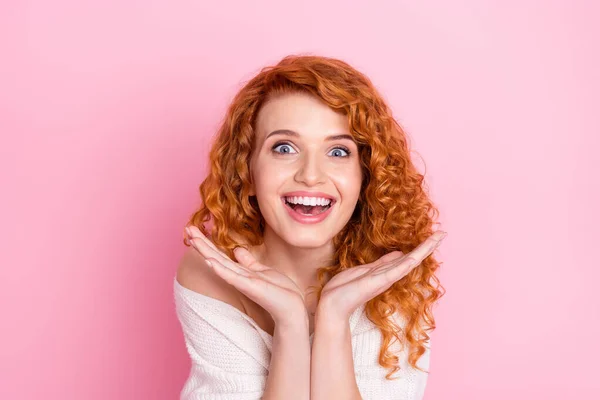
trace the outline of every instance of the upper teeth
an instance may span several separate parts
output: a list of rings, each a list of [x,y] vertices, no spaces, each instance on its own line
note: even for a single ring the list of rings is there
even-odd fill
[[[285,197],[285,201],[295,204],[302,204],[308,206],[315,206],[317,205],[322,206],[326,206],[332,203],[330,199],[314,197]]]

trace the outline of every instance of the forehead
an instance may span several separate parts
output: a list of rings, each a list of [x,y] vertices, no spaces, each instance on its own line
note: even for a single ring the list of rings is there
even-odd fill
[[[265,103],[258,113],[256,123],[257,137],[261,139],[274,130],[287,129],[295,131],[306,137],[324,137],[334,133],[348,133],[348,118],[344,114],[336,112],[318,98],[309,94],[295,93],[276,96]]]

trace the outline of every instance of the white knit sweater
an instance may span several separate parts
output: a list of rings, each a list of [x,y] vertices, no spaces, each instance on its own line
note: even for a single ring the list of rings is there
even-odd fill
[[[180,400],[259,400],[263,394],[269,369],[273,337],[258,326],[255,321],[232,305],[185,288],[174,278],[174,295],[177,315],[181,324],[187,350],[192,361],[190,374],[180,393]],[[407,362],[407,350],[399,351],[397,340],[391,347],[399,357],[401,369],[393,375],[394,380],[384,379],[389,370],[378,365],[378,356],[382,337],[380,331],[364,314],[364,304],[352,314],[349,321],[351,331],[355,378],[363,400],[420,400],[423,396],[428,374],[411,367]],[[418,366],[427,371],[429,367],[430,343],[425,353],[418,361]],[[404,320],[396,316],[394,320],[403,327]],[[311,347],[314,334],[310,336]]]

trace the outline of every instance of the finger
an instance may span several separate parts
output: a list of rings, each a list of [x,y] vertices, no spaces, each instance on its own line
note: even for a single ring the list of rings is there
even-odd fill
[[[446,233],[441,231],[437,231],[409,253],[406,256],[419,261],[420,262],[428,256],[439,246],[446,235]]]
[[[286,288],[290,283],[285,281],[290,279],[286,277],[282,281],[282,277],[281,273],[257,261],[255,257],[246,249],[242,247],[235,247],[234,253],[241,266],[252,272],[264,280],[275,286]]]
[[[398,261],[404,256],[404,253],[398,250],[385,254],[385,255],[381,257],[373,263],[375,267],[375,268],[379,268],[385,265],[390,265],[390,263]]]
[[[390,263],[400,259],[404,254],[400,251],[393,251],[386,254],[373,262],[348,268],[341,271],[335,276],[335,280],[331,280],[328,284],[328,290],[332,290],[338,287],[346,284],[352,281],[361,279],[366,274],[372,273],[382,267],[386,267],[390,265]]]
[[[235,271],[243,271],[247,273],[249,272],[248,270],[232,260],[226,255],[216,249],[214,245],[195,227],[195,231],[201,236],[196,237],[194,241],[191,241],[192,246],[207,260],[212,259],[219,261],[223,265]],[[189,231],[194,232],[194,229]]]
[[[227,264],[233,262],[228,256],[217,248],[212,241],[207,238],[196,226],[191,226],[186,229],[190,237],[190,244],[197,250],[207,259],[210,258],[214,258],[218,260],[223,264]]]
[[[203,237],[190,237],[189,243],[206,259],[211,258],[217,259],[223,263],[227,262],[225,260],[230,258],[228,256],[217,250],[211,245],[209,240]]]
[[[259,304],[263,304],[265,295],[276,288],[270,283],[253,273],[238,273],[233,270],[228,268],[216,260],[209,260],[214,267],[215,272],[226,281],[235,287],[251,299]]]
[[[402,266],[405,267],[408,265],[413,264],[410,268],[411,269],[417,266],[436,249],[440,246],[442,241],[447,234],[444,232],[438,231],[433,234],[409,253],[397,259],[395,259],[378,268],[373,274],[376,275],[383,273],[387,270]],[[416,264],[412,263],[416,260]]]
[[[408,274],[411,270],[415,268],[427,257],[435,251],[440,245],[445,235],[445,233],[436,232],[404,257],[399,263],[393,263],[391,266],[383,268],[375,272],[372,277],[377,280],[373,283],[383,285],[387,287],[401,279]]]
[[[185,229],[190,237],[191,244],[197,243],[198,240],[200,240],[207,244],[208,246],[223,258],[228,258],[228,256],[217,248],[197,227],[193,226],[189,226]]]
[[[371,275],[372,278],[375,279],[378,284],[384,284],[389,281],[391,283],[395,282],[399,280],[405,276],[411,270],[421,263],[420,261],[412,258],[411,257],[407,257],[398,264],[379,270]]]
[[[389,253],[370,263],[353,267],[343,270],[344,274],[344,280],[339,284],[343,284],[345,283],[361,277],[366,274],[386,265],[390,265],[391,262],[399,260],[404,254],[400,251],[394,251]]]
[[[225,273],[228,277],[233,276],[232,274],[243,277],[251,277],[251,272],[239,267],[225,265],[216,259],[211,258],[206,260],[207,264],[214,269],[217,273]]]
[[[252,271],[263,271],[269,268],[256,260],[254,256],[246,249],[242,247],[236,247],[233,251],[239,263],[243,266]]]

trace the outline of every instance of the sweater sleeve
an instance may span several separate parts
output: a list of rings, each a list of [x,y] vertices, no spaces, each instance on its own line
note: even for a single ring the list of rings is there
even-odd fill
[[[270,363],[273,338],[259,327],[252,319],[232,305],[192,291],[180,285],[175,278],[174,287],[177,316],[181,324],[186,347],[192,363],[190,373],[180,394],[180,400],[260,400],[264,392]],[[384,377],[390,371],[380,366],[378,360],[382,335],[378,328],[364,316],[364,306],[360,306],[349,319],[352,335],[352,347],[356,381],[363,400],[422,400],[428,375],[408,365],[406,348],[401,349],[396,341],[390,348],[399,358],[400,370],[395,372],[390,381]],[[426,351],[416,364],[427,371],[429,367],[429,348],[426,343]],[[400,317],[399,322],[402,327],[404,322]]]
[[[187,289],[175,281],[175,298],[176,312],[182,328],[185,344],[191,360],[191,368],[190,373],[180,393],[180,400],[259,400],[264,392],[270,359],[270,344],[267,337],[263,337],[255,331],[250,323],[231,305]]]

